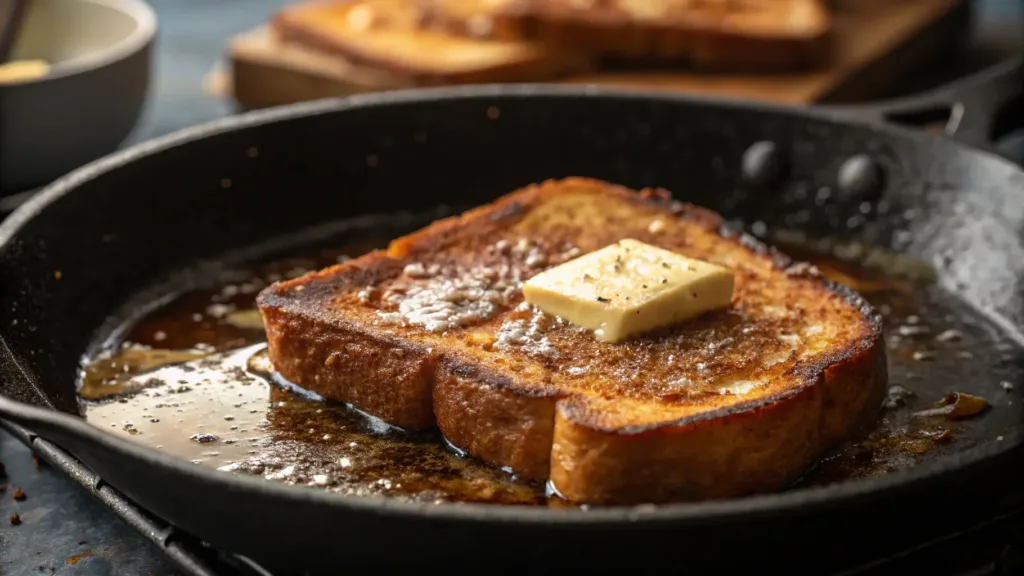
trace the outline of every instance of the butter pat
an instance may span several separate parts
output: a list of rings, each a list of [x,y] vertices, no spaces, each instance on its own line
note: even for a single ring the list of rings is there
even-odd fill
[[[682,322],[712,310],[727,307],[732,300],[734,289],[734,275],[730,270],[710,263],[694,259],[631,239],[624,240],[552,268],[532,278],[524,284],[523,291],[526,301],[547,313],[592,330],[599,341],[616,343],[635,335]]]

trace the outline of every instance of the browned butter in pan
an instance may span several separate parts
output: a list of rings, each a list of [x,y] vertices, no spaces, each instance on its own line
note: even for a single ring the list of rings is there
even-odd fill
[[[381,239],[256,266],[217,286],[178,293],[124,329],[122,338],[83,364],[80,394],[85,403],[88,422],[170,454],[227,473],[245,474],[352,495],[376,495],[431,502],[481,502],[501,504],[565,506],[565,502],[546,496],[544,486],[523,481],[508,471],[486,466],[447,446],[438,432],[409,433],[348,407],[331,404],[278,378],[265,355],[263,329],[253,303],[258,291],[273,281],[327,265],[385,244]],[[821,484],[886,473],[910,466],[926,458],[965,447],[980,438],[972,421],[913,416],[946,394],[951,383],[991,369],[993,357],[1001,348],[998,333],[934,286],[926,267],[875,257],[872,266],[795,246],[783,246],[792,255],[814,261],[826,275],[863,293],[885,317],[891,389],[880,424],[861,440],[836,452],[813,468],[795,486]]]

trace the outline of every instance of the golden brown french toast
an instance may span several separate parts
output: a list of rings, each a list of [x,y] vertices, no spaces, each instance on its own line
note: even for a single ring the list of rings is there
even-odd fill
[[[345,402],[399,426],[416,429],[437,426],[454,447],[530,480],[548,479],[563,496],[577,502],[630,503],[729,497],[785,487],[830,448],[850,437],[878,415],[888,377],[879,316],[855,293],[824,279],[813,266],[797,263],[748,236],[725,231],[721,217],[707,210],[671,200],[664,190],[633,191],[591,179],[571,178],[531,186],[457,217],[442,220],[363,257],[264,289],[257,302],[266,323],[270,357],[282,376],[333,401]],[[735,273],[735,297],[727,308],[615,344],[597,342],[594,333],[545,314],[523,302],[522,283],[538,273],[627,238],[728,268]]]
[[[353,64],[399,73],[409,78],[414,85],[530,81],[539,81],[586,69],[588,61],[575,53],[521,40],[474,39],[451,34],[426,25],[427,13],[415,0],[311,1],[284,7],[273,18],[271,26],[280,42],[335,55]]]
[[[793,69],[817,64],[827,59],[832,16],[824,0],[418,0],[433,6],[433,18],[448,22],[450,29],[464,33],[489,31],[491,38],[510,40],[536,40],[556,46],[611,56],[684,59],[701,68]]]

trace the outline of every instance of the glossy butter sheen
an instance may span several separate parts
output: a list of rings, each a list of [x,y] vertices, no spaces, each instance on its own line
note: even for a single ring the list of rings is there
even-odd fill
[[[720,266],[691,258],[632,239],[623,240],[550,269],[532,278],[523,285],[523,295],[528,302],[547,313],[563,318],[574,324],[593,330],[597,339],[604,342],[616,343],[642,333],[683,322],[709,311],[728,306],[732,300],[735,282],[733,272]]]

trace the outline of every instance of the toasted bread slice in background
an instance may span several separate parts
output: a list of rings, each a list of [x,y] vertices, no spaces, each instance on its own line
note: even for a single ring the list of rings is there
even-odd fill
[[[341,57],[353,64],[401,74],[417,85],[529,81],[540,81],[587,69],[587,59],[569,51],[524,40],[477,39],[455,35],[425,25],[426,14],[415,0],[360,0],[356,1],[321,1],[288,6],[279,11],[270,24],[282,43],[301,46]]]
[[[433,6],[433,17],[448,24],[449,29],[464,33],[490,31],[490,36],[499,39],[539,40],[545,43],[612,57],[684,60],[697,67],[711,69],[749,69],[753,71],[796,69],[823,63],[828,57],[832,16],[824,0],[420,0]]]
[[[550,479],[559,492],[572,501],[600,503],[659,502],[736,496],[785,487],[828,450],[877,417],[888,379],[879,317],[857,294],[823,279],[813,266],[796,263],[747,236],[725,232],[722,218],[704,209],[670,200],[664,190],[636,192],[594,180],[573,178],[532,186],[392,242],[388,249],[264,289],[257,300],[267,328],[270,358],[282,376],[331,400],[346,402],[396,425],[411,428],[438,426],[450,443],[483,460],[534,480]],[[544,314],[523,302],[521,283],[540,271],[627,237],[735,270],[735,297],[730,308],[618,344],[599,344],[590,332]]]

